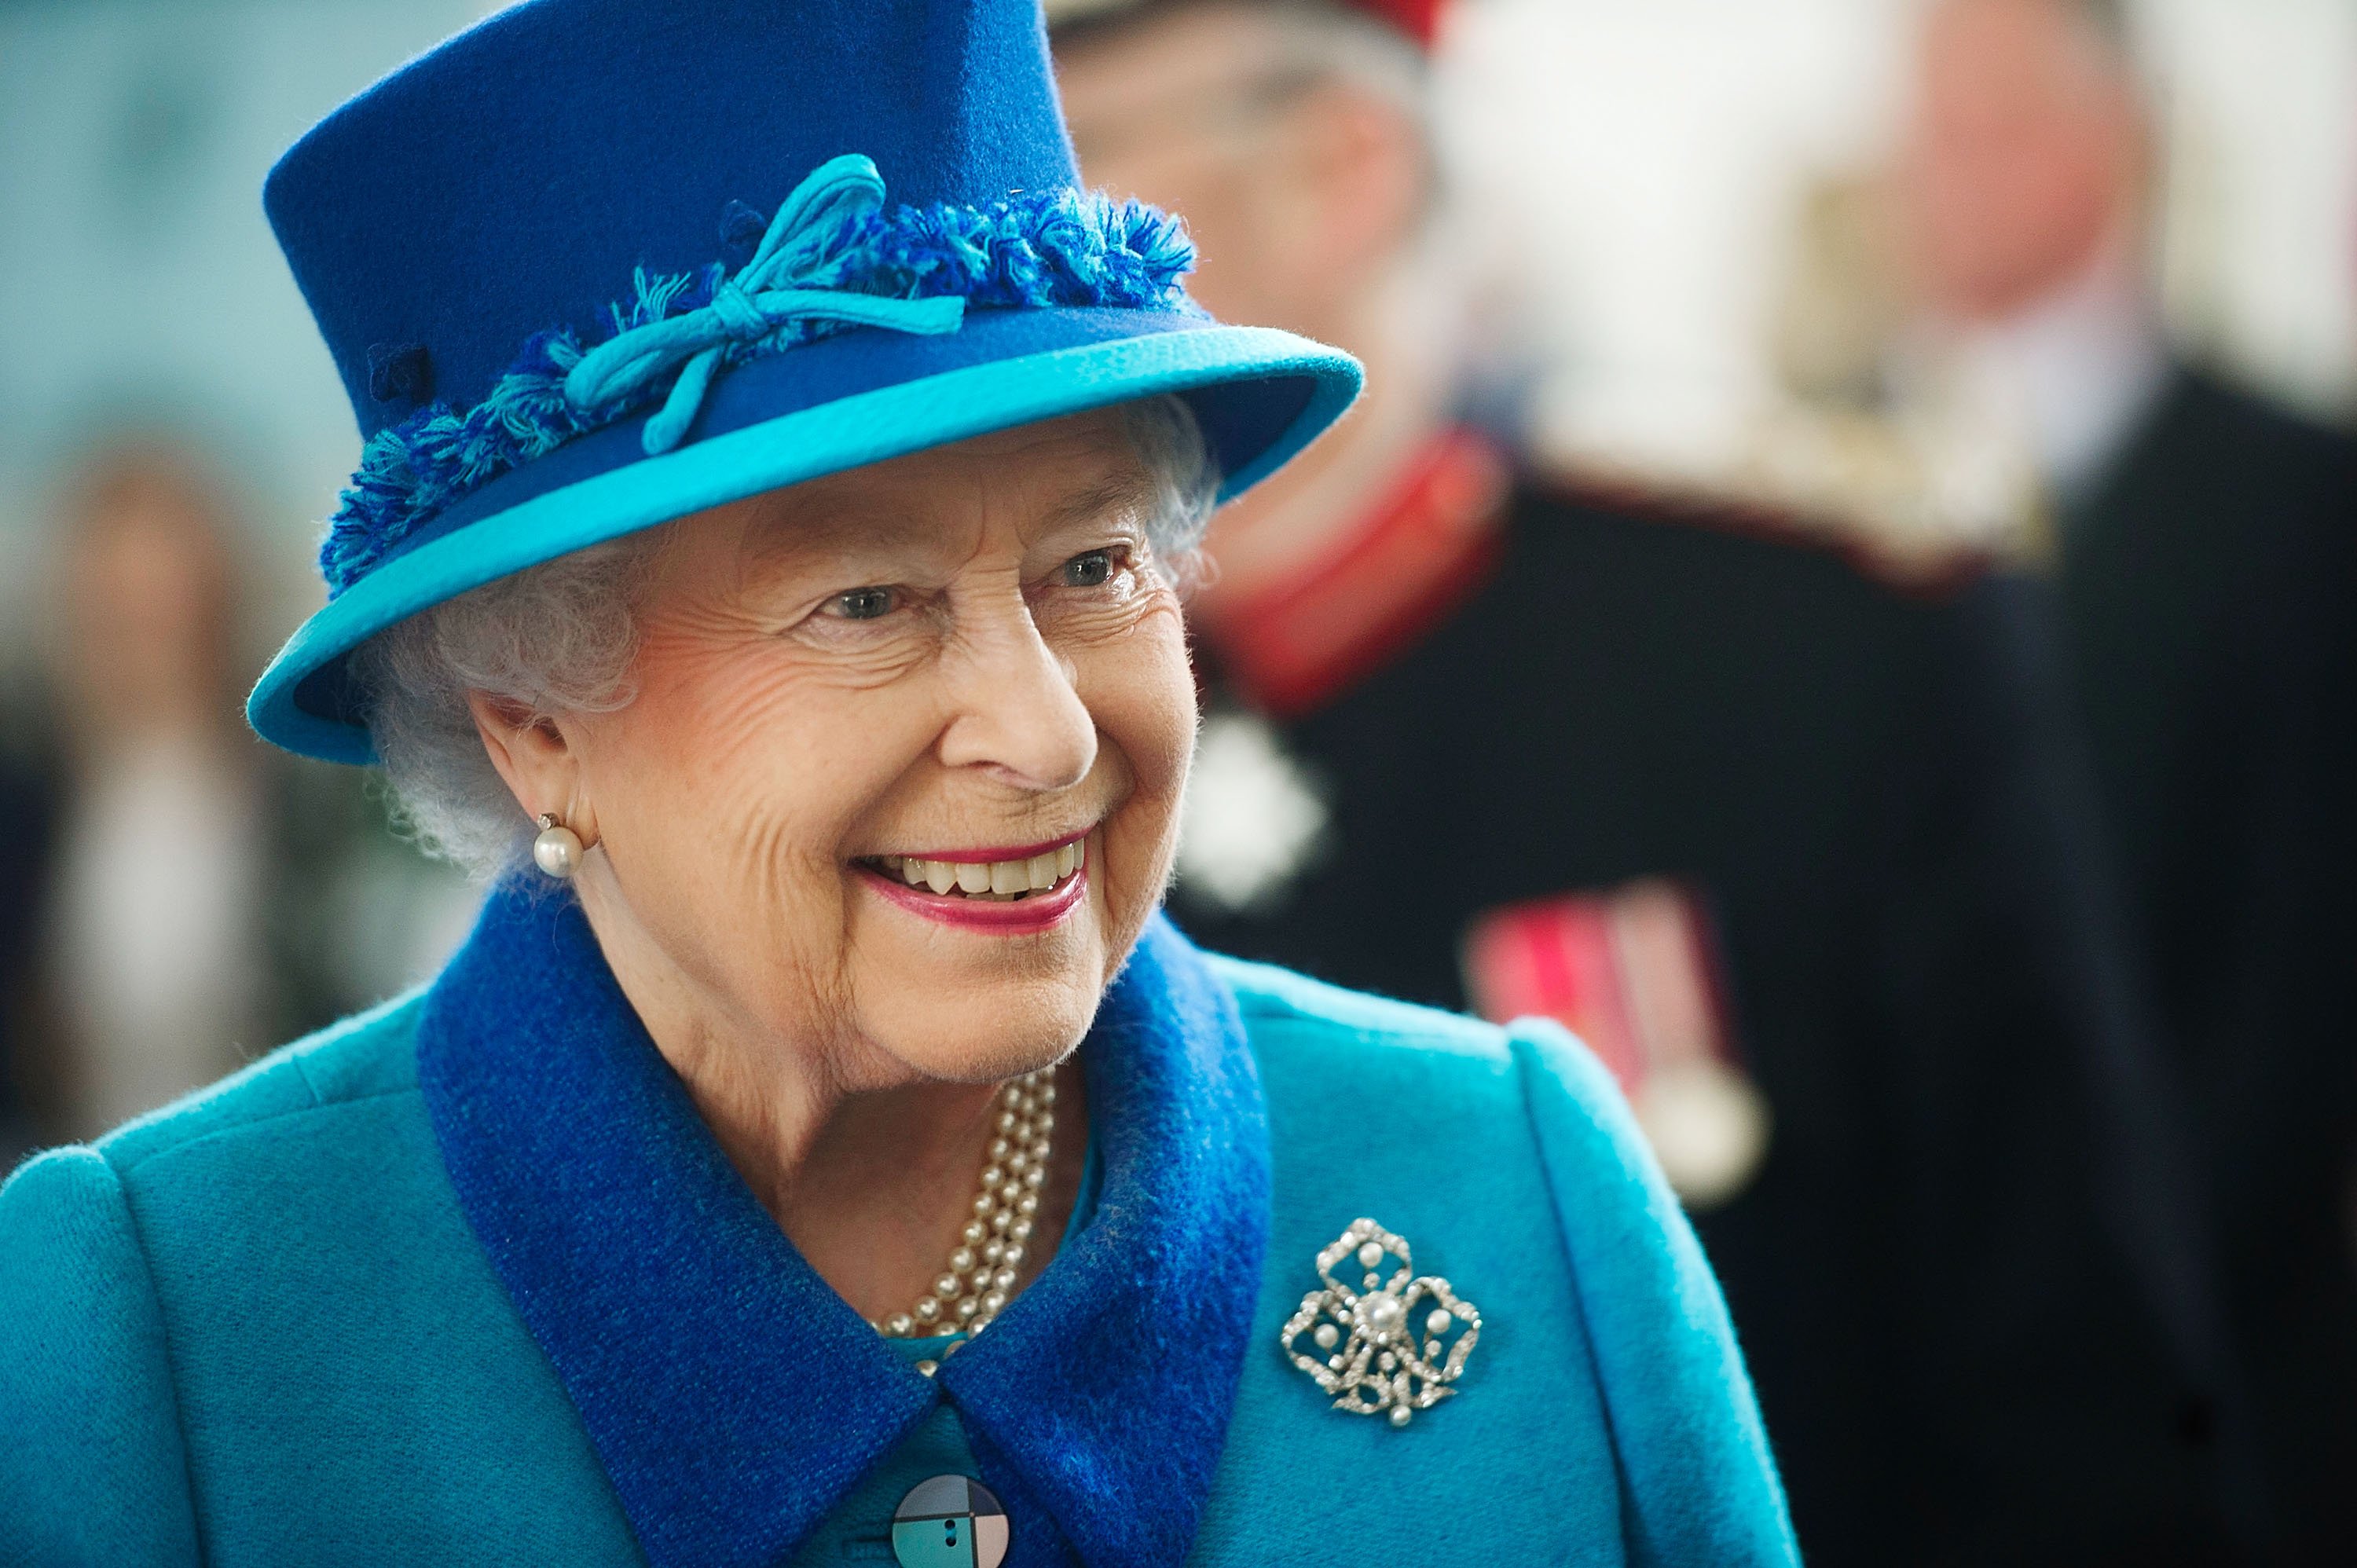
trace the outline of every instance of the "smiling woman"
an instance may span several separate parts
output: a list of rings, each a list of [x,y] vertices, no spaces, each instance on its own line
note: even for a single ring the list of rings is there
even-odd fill
[[[1358,368],[1312,342],[1210,321],[1178,286],[1189,252],[1172,220],[1077,190],[1032,0],[927,0],[888,6],[532,0],[411,64],[317,126],[273,173],[267,204],[369,436],[321,558],[332,596],[264,674],[248,711],[264,736],[319,757],[382,760],[426,836],[492,884],[477,931],[436,982],[96,1143],[34,1159],[0,1189],[0,1559],[53,1563],[317,1562],[1236,1565],[1309,1560],[1364,1524],[1367,1478],[1406,1464],[1453,1505],[1415,1518],[1416,1562],[1789,1563],[1793,1552],[1765,1441],[1710,1273],[1600,1068],[1558,1030],[1493,1030],[1200,953],[1160,916],[1196,724],[1180,592],[1211,507],[1283,462],[1343,410]]]
[[[1177,593],[1217,494],[1218,476],[1188,405],[1166,395],[939,447],[718,507],[494,582],[404,620],[356,651],[352,672],[394,786],[430,837],[493,879],[521,867],[534,820],[565,824],[575,891],[624,993],[674,1062],[737,1171],[855,1306],[879,1321],[913,1300],[919,1323],[952,1322],[988,1294],[927,1295],[987,1136],[974,1094],[916,1094],[910,1079],[985,1084],[1054,1065],[1086,1029],[1103,988],[1160,899],[1193,729],[1192,691]],[[855,1179],[814,1204],[811,1148],[845,1096],[888,1095],[900,1133],[939,1119],[935,1203],[912,1202],[905,1180]],[[1051,1208],[1028,1257],[1044,1257],[1062,1227]]]

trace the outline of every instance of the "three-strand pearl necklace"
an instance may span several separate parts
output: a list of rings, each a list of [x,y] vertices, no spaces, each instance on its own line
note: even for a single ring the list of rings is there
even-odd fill
[[[1015,1287],[1035,1224],[1052,1149],[1054,1069],[1049,1067],[1012,1079],[999,1090],[997,1113],[969,1222],[931,1291],[908,1310],[875,1325],[880,1333],[896,1337],[978,1334],[1005,1306]]]

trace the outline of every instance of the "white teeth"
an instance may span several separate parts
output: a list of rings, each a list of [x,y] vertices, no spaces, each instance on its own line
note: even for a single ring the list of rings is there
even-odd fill
[[[970,897],[987,897],[1003,900],[1052,889],[1086,864],[1084,842],[1077,841],[1034,856],[992,863],[951,862],[909,855],[890,854],[877,856],[877,864],[888,875],[898,876],[911,887],[928,887],[939,896],[957,891]]]

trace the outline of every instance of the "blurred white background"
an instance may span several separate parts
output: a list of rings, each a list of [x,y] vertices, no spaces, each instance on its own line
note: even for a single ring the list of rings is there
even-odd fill
[[[1727,465],[1775,389],[1768,355],[1780,283],[1792,263],[1796,209],[1813,183],[1874,168],[1896,134],[1918,5],[1900,0],[1491,0],[1462,14],[1445,77],[1454,167],[1508,299],[1540,347],[1534,439],[1561,456],[1706,476]],[[2187,349],[2316,413],[2338,417],[2357,392],[2357,7],[2343,0],[2148,0],[2127,7],[2155,91],[2165,145],[2159,268],[2173,329]]]
[[[340,97],[485,9],[469,0],[13,0],[0,13],[0,657],[14,652],[35,618],[26,600],[59,458],[112,426],[176,422],[201,430],[261,499],[275,627],[290,624],[307,593],[307,548],[356,448],[339,392],[261,217],[258,184],[276,152]],[[1456,177],[1534,379],[1533,436],[1544,450],[1674,474],[1710,474],[1725,467],[1774,392],[1768,347],[1799,204],[1813,183],[1874,166],[1891,134],[1916,5],[1908,0],[1475,0],[1459,16],[1442,74]],[[2357,7],[2343,0],[2148,0],[2132,8],[2160,92],[2169,147],[2161,266],[2173,327],[2188,347],[2313,411],[2338,415],[2357,391]]]

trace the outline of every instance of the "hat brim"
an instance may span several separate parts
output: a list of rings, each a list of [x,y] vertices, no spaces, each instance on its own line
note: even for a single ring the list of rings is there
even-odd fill
[[[1195,411],[1223,472],[1222,500],[1240,493],[1297,454],[1346,410],[1361,384],[1359,364],[1344,352],[1278,330],[1212,325],[1196,317],[1132,311],[1050,309],[981,313],[951,338],[912,338],[864,329],[747,364],[722,377],[694,439],[662,456],[644,457],[638,446],[640,417],[588,435],[468,496],[307,620],[264,671],[247,703],[248,719],[262,736],[296,754],[361,765],[377,760],[344,656],[395,622],[484,584],[597,542],[784,486],[986,434],[1165,392],[1182,395]],[[863,380],[923,369],[928,356],[947,367],[845,391],[843,371]]]

